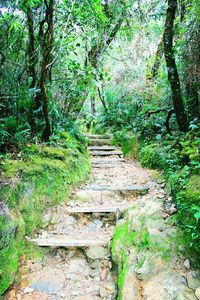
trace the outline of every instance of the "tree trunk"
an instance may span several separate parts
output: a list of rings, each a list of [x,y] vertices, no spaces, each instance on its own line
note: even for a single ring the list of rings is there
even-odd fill
[[[156,79],[156,77],[157,77],[161,62],[161,60],[163,56],[163,37],[158,45],[157,52],[156,50],[154,64],[151,70],[151,77],[148,79]]]
[[[187,101],[187,105],[189,118],[191,121],[195,119],[196,118],[200,119],[200,105],[199,100],[198,87],[196,83],[190,82],[186,84],[186,89]]]
[[[51,130],[49,117],[48,106],[48,99],[46,91],[46,85],[47,69],[47,65],[49,64],[53,43],[53,29],[54,5],[54,1],[56,0],[50,0],[48,5],[46,0],[45,2],[46,8],[46,18],[48,27],[46,31],[44,36],[43,55],[42,66],[41,70],[40,85],[42,99],[43,107],[43,113],[46,125],[46,126],[43,132],[43,137],[45,141],[48,141],[51,133]]]
[[[27,19],[28,31],[29,40],[28,49],[28,73],[32,80],[30,84],[29,88],[32,89],[36,88],[36,84],[37,80],[36,75],[36,59],[35,46],[34,27],[34,23],[33,14],[30,8],[27,8],[26,15]],[[33,102],[31,106],[30,113],[30,124],[32,132],[35,133],[36,129],[36,125],[33,111],[39,107],[38,103],[35,102],[37,102],[37,98],[35,94],[33,97]]]
[[[96,105],[95,98],[93,95],[91,98],[91,113],[94,117],[96,113]]]
[[[178,125],[180,131],[185,132],[189,129],[188,128],[187,119],[181,94],[180,82],[173,49],[174,26],[174,22],[176,14],[177,6],[177,0],[168,0],[168,6],[165,25],[164,32],[164,53],[166,61],[168,72],[168,79],[170,83],[172,94],[173,105]]]

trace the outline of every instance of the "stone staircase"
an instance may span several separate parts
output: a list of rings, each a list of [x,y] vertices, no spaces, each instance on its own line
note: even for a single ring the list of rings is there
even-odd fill
[[[84,186],[74,191],[68,204],[62,204],[48,209],[43,216],[44,226],[31,241],[41,247],[49,247],[42,261],[34,262],[30,261],[26,266],[28,277],[25,273],[17,298],[10,297],[3,300],[30,300],[34,299],[47,300],[116,300],[118,295],[117,285],[117,275],[112,263],[109,244],[112,238],[116,223],[126,211],[125,223],[121,220],[122,224],[128,224],[130,235],[133,231],[138,234],[136,247],[124,244],[124,235],[113,244],[114,253],[120,254],[115,259],[123,274],[123,288],[120,292],[123,300],[143,299],[150,300],[170,300],[174,299],[189,300],[199,299],[200,286],[195,273],[188,265],[189,261],[181,250],[177,253],[179,238],[175,244],[175,237],[176,227],[163,218],[163,198],[169,203],[165,192],[152,178],[153,173],[149,170],[140,168],[136,162],[130,162],[124,159],[120,149],[111,145],[112,137],[108,135],[88,135],[89,141],[88,150],[91,156],[92,168],[91,180]],[[142,236],[148,232],[147,246],[143,247]],[[125,262],[122,253],[127,254],[127,258]],[[125,267],[128,271],[123,273]]]
[[[131,205],[127,203],[120,203],[120,200],[112,206],[106,199],[113,197],[118,197],[118,200],[128,195],[144,194],[148,192],[148,188],[144,186],[132,185],[124,185],[116,183],[111,183],[110,179],[111,175],[107,178],[105,185],[105,179],[102,183],[95,179],[87,184],[80,190],[76,192],[74,196],[75,200],[72,207],[68,206],[61,208],[55,214],[54,219],[58,216],[58,220],[53,222],[45,231],[39,232],[37,237],[29,240],[39,246],[46,247],[85,248],[95,246],[107,246],[112,237],[116,218],[115,214],[124,213]],[[98,168],[102,169],[107,168],[121,168],[123,169],[125,161],[121,149],[111,145],[112,137],[111,135],[87,135],[89,142],[88,151],[91,157],[92,170]],[[102,224],[101,228],[100,228],[91,234],[87,234],[87,225],[82,226],[80,218],[87,217],[86,224],[89,224],[99,214]],[[77,200],[78,194],[85,195],[84,203],[80,205],[80,201]],[[64,221],[68,218],[73,218],[76,216],[75,222],[71,224]],[[98,203],[93,203],[93,198],[99,199]],[[111,218],[107,216],[111,214]]]

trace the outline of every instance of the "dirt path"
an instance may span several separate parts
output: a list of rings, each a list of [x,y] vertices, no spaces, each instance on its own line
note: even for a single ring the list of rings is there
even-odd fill
[[[91,182],[75,191],[70,202],[50,209],[44,213],[44,228],[40,230],[32,241],[41,246],[52,247],[43,260],[35,261],[28,261],[24,267],[21,284],[17,289],[13,289],[6,295],[5,299],[28,300],[32,299],[39,300],[51,299],[84,300],[117,299],[116,274],[113,269],[109,245],[117,222],[119,224],[131,220],[130,226],[135,230],[140,227],[141,223],[139,216],[145,216],[149,233],[162,243],[167,242],[169,236],[174,234],[177,228],[164,224],[169,215],[174,213],[175,209],[171,204],[164,191],[153,179],[153,172],[140,168],[137,163],[125,161],[122,157],[121,151],[110,146],[110,137],[90,136],[92,146],[89,148],[92,158],[92,177]],[[150,300],[165,300],[169,299],[184,300],[199,299],[195,295],[198,291],[199,281],[195,279],[196,273],[190,270],[189,264],[185,257],[171,256],[169,260],[165,261],[159,255],[159,249],[152,255],[149,251],[144,257],[144,252],[134,253],[135,249],[131,249],[129,262],[133,268],[129,268],[126,276],[122,293],[123,300],[145,299]],[[134,205],[134,206],[124,218],[124,212]],[[163,215],[163,199],[165,199],[165,215]],[[143,263],[139,268],[139,256]],[[160,274],[159,278],[154,275]],[[119,251],[121,246],[120,240]]]

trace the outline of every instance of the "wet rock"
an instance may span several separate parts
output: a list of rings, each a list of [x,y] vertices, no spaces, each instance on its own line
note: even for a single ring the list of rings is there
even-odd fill
[[[98,259],[102,259],[106,257],[108,255],[108,251],[104,247],[98,246],[93,246],[95,247],[91,247],[86,250],[86,256],[90,259],[94,260]]]

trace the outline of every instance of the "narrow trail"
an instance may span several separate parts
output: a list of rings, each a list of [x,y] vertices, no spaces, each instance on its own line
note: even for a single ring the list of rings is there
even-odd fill
[[[109,246],[117,222],[121,222],[125,212],[134,205],[138,208],[131,210],[126,215],[131,218],[134,229],[139,226],[138,216],[145,215],[147,219],[147,225],[149,233],[157,237],[161,244],[176,231],[176,228],[165,224],[165,219],[176,210],[166,195],[162,186],[157,184],[153,177],[153,171],[142,169],[136,162],[129,162],[124,159],[120,150],[112,146],[110,136],[104,136],[90,135],[90,145],[89,150],[92,162],[92,174],[91,181],[73,192],[70,202],[47,210],[44,215],[44,228],[40,230],[32,241],[40,246],[50,247],[50,250],[43,260],[35,261],[28,261],[23,268],[21,284],[17,289],[13,288],[3,299],[27,300],[36,299],[44,300],[48,299],[53,300],[65,299],[70,300],[91,300],[108,299],[113,300],[117,298],[117,290],[116,286],[117,276],[113,268]],[[124,285],[122,300],[144,299],[149,300],[165,300],[169,299],[184,300],[198,299],[194,293],[196,288],[193,273],[185,262],[185,258],[173,254],[168,261],[164,262],[156,252],[153,257],[149,255],[150,263],[144,261],[143,266],[135,268],[134,272],[127,274],[127,280]],[[133,265],[139,260],[138,255],[144,255],[140,253],[132,257]],[[165,199],[165,212],[163,216],[163,199]],[[155,219],[155,212],[160,217]],[[190,277],[190,283],[194,287],[188,286]],[[197,287],[200,282],[196,282]]]

